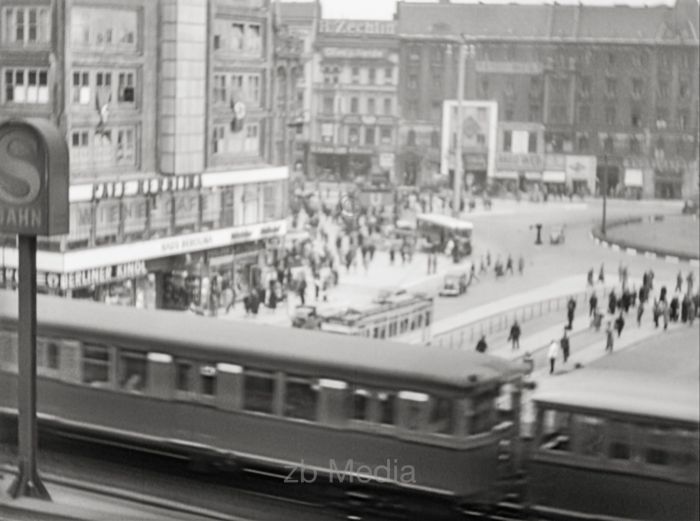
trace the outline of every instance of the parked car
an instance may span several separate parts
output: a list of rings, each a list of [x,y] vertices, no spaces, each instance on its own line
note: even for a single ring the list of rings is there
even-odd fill
[[[550,237],[550,244],[563,244],[565,241],[565,237],[564,226],[555,226],[551,228]]]
[[[683,214],[696,214],[700,213],[700,196],[695,196],[695,197],[685,200],[682,211]]]
[[[445,275],[442,287],[439,292],[439,296],[459,296],[466,293],[468,285],[468,278],[466,272],[456,272]]]

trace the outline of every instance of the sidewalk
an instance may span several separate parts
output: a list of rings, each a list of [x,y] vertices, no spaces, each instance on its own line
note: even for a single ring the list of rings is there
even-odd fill
[[[57,484],[44,475],[44,483],[52,499],[50,502],[31,498],[11,499],[6,492],[14,478],[12,474],[0,473],[0,519],[8,521],[40,520],[57,521],[200,521],[216,519],[231,520],[240,519],[203,510],[181,504],[90,484],[75,484],[70,480],[57,479],[67,484]]]

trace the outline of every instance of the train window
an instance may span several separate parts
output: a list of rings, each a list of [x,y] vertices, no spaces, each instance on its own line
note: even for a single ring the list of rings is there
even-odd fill
[[[664,466],[669,464],[669,453],[665,450],[658,448],[648,448],[646,451],[646,462],[653,465],[657,465]]]
[[[354,388],[351,397],[351,418],[355,420],[359,420],[363,421],[368,420],[368,409],[370,393],[366,389]]]
[[[547,450],[558,451],[567,451],[571,450],[572,414],[567,412],[552,410],[544,410],[541,421],[542,437],[540,448]]]
[[[243,408],[248,411],[272,414],[273,412],[275,381],[275,374],[270,371],[244,369],[244,387]]]
[[[484,395],[474,397],[473,404],[473,409],[471,418],[469,422],[468,434],[477,434],[487,432],[494,426],[496,409],[495,397],[489,395],[483,396]]]
[[[387,392],[379,392],[377,396],[379,412],[379,423],[389,425],[394,425],[395,407],[395,394]]]
[[[216,393],[216,380],[217,372],[214,366],[205,365],[200,367],[200,384],[201,394],[208,396],[214,396]]]
[[[665,466],[669,465],[670,461],[670,455],[667,448],[671,437],[670,429],[656,428],[648,430],[645,442],[645,448],[643,452],[645,461],[650,465]]]
[[[18,361],[18,334],[4,331],[0,333],[0,363],[4,364],[8,369],[13,366],[15,371]]]
[[[426,428],[427,432],[442,434],[451,434],[453,431],[453,417],[452,400],[441,397],[433,397],[431,400],[431,404],[430,411]]]
[[[191,363],[179,360],[176,363],[176,391],[189,392],[193,391],[192,378],[193,367]]]
[[[677,429],[673,433],[673,451],[671,455],[671,464],[677,468],[692,470],[698,468],[698,432]]]
[[[145,353],[125,350],[121,350],[119,354],[119,376],[118,380],[121,388],[130,392],[141,392],[146,388],[147,382],[147,361]]]
[[[615,460],[631,460],[631,427],[629,423],[615,422],[609,422],[608,433],[610,440],[608,454],[609,458]]]
[[[599,457],[604,454],[606,438],[605,427],[605,422],[601,418],[585,415],[575,415],[577,439],[578,443],[578,452],[584,455],[594,457]]]
[[[617,460],[629,460],[631,455],[631,450],[629,444],[619,441],[614,441],[610,443],[609,454],[609,458]]]
[[[83,344],[82,375],[82,382],[94,386],[101,386],[110,382],[110,371],[111,353],[109,347],[91,344]]]
[[[57,341],[49,340],[46,345],[46,366],[50,369],[55,370],[59,370],[59,346]]]
[[[384,326],[383,325],[380,329],[380,338],[383,339],[386,337],[386,327]]]
[[[284,406],[284,416],[292,418],[301,419],[312,421],[316,419],[317,403],[317,387],[312,380],[300,376],[288,375],[286,379]]]
[[[373,332],[373,338],[378,338],[379,336],[379,329],[378,327],[374,327]]]
[[[37,365],[38,371],[42,374],[53,374],[59,367],[58,345],[55,341],[45,338],[37,338]]]
[[[430,399],[428,394],[409,391],[401,391],[398,396],[401,401],[401,407],[402,411],[400,417],[402,427],[408,430],[420,430],[423,426],[427,403]]]

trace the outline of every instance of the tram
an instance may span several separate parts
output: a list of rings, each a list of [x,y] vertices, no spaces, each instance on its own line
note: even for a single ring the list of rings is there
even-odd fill
[[[677,336],[665,335],[656,341],[605,358],[573,373],[544,381],[534,396],[537,411],[536,434],[529,462],[530,500],[540,519],[599,519],[672,521],[697,520],[700,514],[698,489],[699,481],[699,432],[700,400],[697,339],[697,328],[692,328]]]
[[[411,294],[404,292],[389,294],[381,294],[371,302],[364,305],[355,306],[323,317],[320,323],[320,330],[328,332],[379,339],[386,339],[391,341],[425,345],[431,340],[431,326],[434,309],[433,299],[421,294]]]
[[[517,431],[518,415],[499,416],[494,404],[503,387],[522,378],[521,366],[487,355],[435,349],[320,332],[230,322],[169,311],[147,311],[46,296],[38,296],[38,415],[41,427],[67,435],[193,458],[204,458],[236,468],[262,468],[284,476],[296,468],[350,482],[373,485],[409,493],[437,495],[459,503],[493,502],[497,482],[499,449],[505,437]],[[0,415],[16,415],[17,379],[17,294],[0,290]]]

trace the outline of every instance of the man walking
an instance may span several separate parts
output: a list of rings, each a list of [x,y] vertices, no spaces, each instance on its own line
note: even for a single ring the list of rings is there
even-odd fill
[[[589,300],[589,316],[594,316],[594,314],[597,308],[597,305],[598,301],[597,296],[595,292],[593,292]]]
[[[614,337],[612,327],[612,322],[608,321],[606,329],[606,344],[605,351],[608,352],[612,353],[613,349],[614,341]]]
[[[563,361],[565,364],[568,360],[570,353],[570,343],[566,328],[564,328],[563,337],[560,339],[560,343],[563,355]]]
[[[487,348],[487,344],[485,339],[485,335],[482,334],[482,335],[476,346],[476,351],[480,353],[482,353],[486,352]]]
[[[640,302],[637,309],[637,320],[638,326],[641,326],[641,321],[644,311],[644,303],[640,301]]]
[[[576,300],[572,297],[570,297],[567,303],[567,313],[568,325],[567,327],[570,331],[572,328],[576,305]]]
[[[518,261],[518,270],[520,275],[523,275],[524,269],[524,263],[525,265],[524,259],[522,255],[520,255]]]
[[[515,350],[520,348],[519,340],[521,333],[521,329],[516,319],[511,327],[510,332],[508,339],[512,342],[512,349]]]
[[[547,355],[549,361],[550,367],[550,374],[554,374],[555,365],[558,354],[559,348],[557,341],[553,339],[550,344]]]
[[[512,275],[514,274],[513,267],[513,260],[511,255],[509,254],[507,258],[506,265],[506,272],[510,272],[511,276]]]
[[[618,339],[621,335],[621,333],[624,327],[625,323],[622,310],[620,313],[618,317],[615,322],[615,327],[617,331],[618,335]]]
[[[681,292],[682,290],[683,278],[682,273],[679,269],[676,280],[676,285],[675,292]]]

